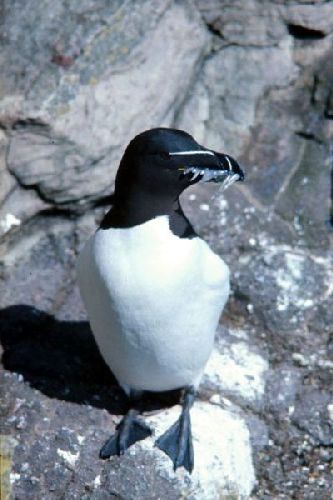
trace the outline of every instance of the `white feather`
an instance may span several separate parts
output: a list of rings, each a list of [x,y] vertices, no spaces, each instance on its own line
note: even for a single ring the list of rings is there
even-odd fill
[[[163,391],[198,383],[212,349],[216,327],[229,293],[229,269],[201,238],[183,239],[170,232],[168,216],[160,216],[141,225],[125,229],[112,228],[105,230],[98,230],[87,243],[78,260],[78,280],[81,292],[95,337],[101,353],[121,385],[139,390]]]

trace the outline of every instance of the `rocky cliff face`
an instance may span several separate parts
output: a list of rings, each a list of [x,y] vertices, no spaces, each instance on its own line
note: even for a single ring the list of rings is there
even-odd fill
[[[329,1],[250,0],[229,2],[224,0],[85,1],[3,1],[1,16],[0,134],[1,332],[3,347],[3,434],[12,435],[16,443],[11,476],[16,497],[79,498],[220,498],[224,496],[263,498],[330,498],[333,468],[333,281],[331,183],[333,96],[333,4]],[[193,134],[200,143],[236,156],[246,168],[247,182],[222,194],[209,186],[199,186],[184,193],[183,206],[199,232],[230,265],[232,276],[232,296],[218,332],[215,351],[207,367],[193,419],[197,462],[192,478],[183,473],[174,474],[168,460],[149,442],[136,446],[122,458],[101,463],[97,457],[99,447],[112,430],[124,406],[124,398],[100,358],[90,334],[75,283],[74,264],[77,253],[101,216],[110,196],[117,164],[128,141],[139,131],[161,125],[182,128]],[[147,413],[158,434],[174,416],[176,407],[156,413]],[[175,403],[171,396],[158,402],[161,407]]]

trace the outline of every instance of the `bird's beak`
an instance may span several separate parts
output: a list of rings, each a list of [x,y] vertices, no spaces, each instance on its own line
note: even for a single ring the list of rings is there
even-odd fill
[[[182,159],[182,163],[184,166],[179,169],[183,172],[183,175],[189,176],[191,185],[200,181],[205,182],[209,182],[222,183],[225,188],[229,186],[236,181],[243,181],[245,176],[243,171],[237,162],[231,156],[206,149],[195,151],[191,151],[172,153],[171,154],[177,156]]]
[[[236,160],[230,156],[225,154],[216,152],[214,151],[215,156],[217,157],[219,161],[221,166],[222,172],[226,172],[229,178],[231,178],[235,177],[233,181],[244,181],[245,176],[244,172]]]

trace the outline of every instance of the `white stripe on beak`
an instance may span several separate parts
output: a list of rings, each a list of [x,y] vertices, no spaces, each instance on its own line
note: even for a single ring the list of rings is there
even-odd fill
[[[229,167],[229,171],[233,170],[232,169],[232,166],[230,161],[227,155],[225,155],[225,160],[226,158]]]
[[[213,152],[205,150],[190,150],[190,151],[172,152],[169,153],[169,155],[208,155],[215,156]]]

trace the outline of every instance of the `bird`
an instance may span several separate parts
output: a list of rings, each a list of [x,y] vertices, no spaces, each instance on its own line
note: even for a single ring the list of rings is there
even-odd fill
[[[81,294],[99,351],[128,397],[128,410],[116,428],[115,432],[102,446],[99,457],[104,459],[123,454],[128,447],[153,434],[135,405],[146,392],[158,393],[178,389],[182,390],[182,409],[178,420],[154,442],[171,460],[175,470],[182,466],[191,474],[194,463],[190,410],[194,403],[203,372],[214,345],[214,338],[219,319],[229,296],[229,267],[195,231],[182,209],[179,197],[186,188],[201,182],[216,182],[225,187],[244,178],[244,172],[233,157],[202,146],[187,132],[171,128],[152,128],[134,137],[125,150],[117,171],[112,205],[95,232],[86,243],[77,260],[77,278]]]

